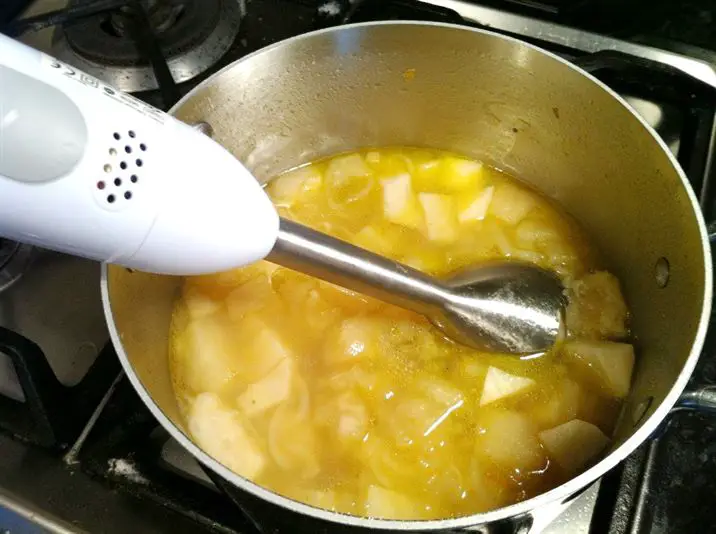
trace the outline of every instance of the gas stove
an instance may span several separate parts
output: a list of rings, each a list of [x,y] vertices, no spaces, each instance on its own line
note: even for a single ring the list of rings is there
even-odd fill
[[[716,12],[710,0],[657,4],[636,0],[627,7],[616,0],[326,0],[36,0],[7,0],[0,5],[0,30],[165,110],[202,80],[234,60],[279,40],[329,26],[360,21],[398,19],[448,22],[487,28],[531,42],[579,64],[624,96],[628,103],[653,126],[679,160],[699,196],[707,221],[716,217],[714,150],[716,143],[716,35],[712,30]],[[221,481],[203,470],[155,421],[123,375],[106,333],[100,300],[97,264],[0,239],[0,532],[172,532],[251,534],[316,532],[292,523],[271,505],[246,504]],[[639,534],[686,531],[713,532],[716,525],[710,506],[716,491],[716,426],[714,416],[684,409],[672,415],[659,433],[539,530],[545,534]],[[711,334],[690,386],[699,387],[716,382],[716,339]]]

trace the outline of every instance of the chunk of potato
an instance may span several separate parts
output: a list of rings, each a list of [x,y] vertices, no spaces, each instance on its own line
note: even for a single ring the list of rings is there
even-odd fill
[[[473,354],[469,354],[461,357],[457,368],[457,372],[462,379],[479,384],[485,377],[489,367],[479,356],[477,357]]]
[[[315,166],[307,166],[292,171],[278,177],[271,181],[267,186],[267,191],[275,205],[279,207],[291,207],[294,203],[305,201],[305,196],[321,189],[323,181],[323,177],[319,171]]]
[[[505,182],[499,184],[495,189],[489,209],[489,213],[502,221],[512,225],[516,225],[529,214],[536,205],[536,201],[532,195],[518,186]]]
[[[442,243],[450,243],[454,241],[458,238],[458,222],[455,203],[454,199],[450,196],[433,193],[419,193],[418,198],[423,210],[425,218],[426,234],[431,241]]]
[[[351,237],[350,242],[356,245],[392,258],[396,258],[405,244],[410,235],[414,235],[414,231],[412,230],[385,220],[379,219],[363,227]]]
[[[565,344],[564,349],[566,355],[574,364],[579,366],[580,370],[589,376],[595,384],[614,396],[621,398],[628,394],[631,384],[631,379],[635,358],[633,346],[629,344],[606,341],[570,341]]]
[[[266,464],[266,458],[253,434],[250,424],[241,418],[240,414],[227,408],[221,401],[218,396],[212,393],[203,393],[198,395],[192,404],[187,418],[189,431],[199,447],[216,460],[232,471],[240,475],[252,480],[261,474]]]
[[[376,423],[385,434],[390,436],[389,440],[397,449],[406,448],[414,450],[418,447],[425,447],[432,443],[442,441],[448,442],[456,429],[456,417],[452,414],[462,406],[460,402],[448,407],[428,400],[422,396],[412,395],[402,395],[398,393],[395,398],[396,406],[391,410],[387,410],[383,417]]]
[[[238,356],[235,340],[232,335],[233,325],[227,318],[225,314],[215,314],[190,321],[185,329],[174,338],[174,353],[177,376],[190,390],[196,393],[209,391],[220,392],[237,374],[243,365]]]
[[[487,372],[482,391],[479,404],[483,406],[525,391],[532,387],[536,382],[529,378],[510,374],[496,367],[490,366]]]
[[[545,452],[537,437],[537,429],[527,416],[514,411],[490,409],[485,409],[479,414],[478,427],[478,435],[476,441],[476,454],[492,462],[502,469],[517,469],[523,472],[535,471],[544,468],[547,462]]]
[[[464,396],[463,392],[449,381],[438,377],[431,377],[423,375],[414,382],[414,387],[432,401],[444,408],[449,408],[454,406],[464,400]]]
[[[476,196],[473,197],[467,205],[462,208],[459,214],[459,221],[462,223],[469,223],[484,220],[488,212],[494,193],[495,188],[491,186],[479,191]]]
[[[365,435],[369,428],[370,418],[367,408],[365,404],[358,395],[352,392],[348,392],[343,394],[338,398],[336,406],[337,414],[337,423],[336,432],[339,440],[346,442],[357,441],[361,440]]]
[[[366,153],[365,157],[365,161],[370,164],[379,164],[381,160],[381,155],[379,152],[375,151],[370,151]]]
[[[266,276],[270,278],[279,267],[266,261],[259,261],[243,267],[219,273],[213,274],[185,277],[185,287],[196,287],[213,298],[222,299],[237,287],[249,280],[257,276]]]
[[[620,339],[628,335],[627,324],[628,310],[620,289],[619,282],[615,276],[605,270],[585,275],[580,279],[574,281],[568,289],[568,304],[566,316],[567,325],[571,332],[579,337]]]
[[[292,474],[305,479],[310,479],[314,477],[320,472],[319,453],[320,443],[316,436],[315,428],[307,420],[307,408],[305,404],[308,398],[307,389],[297,386],[297,389],[304,389],[305,399],[301,400],[300,395],[297,404],[289,403],[281,403],[273,413],[269,422],[268,447],[271,456],[278,466]]]
[[[258,312],[272,304],[278,304],[278,300],[272,288],[271,282],[269,277],[264,275],[259,275],[245,282],[231,291],[225,300],[229,316],[232,321],[238,322],[244,319],[246,315]]]
[[[578,419],[574,419],[555,427],[541,432],[538,437],[553,460],[569,473],[573,474],[582,469],[604,450],[610,440],[593,424]]]
[[[581,387],[575,382],[568,378],[564,378],[557,383],[553,389],[549,389],[547,393],[548,399],[540,399],[535,402],[531,412],[531,419],[541,428],[551,428],[566,422],[577,417],[579,408],[582,401],[583,394]]]
[[[437,158],[431,158],[426,161],[421,162],[416,165],[412,174],[413,183],[415,188],[419,191],[442,191],[441,177],[440,173],[442,164],[442,160]]]
[[[401,262],[421,272],[435,276],[445,274],[451,270],[449,262],[448,256],[439,250],[424,250],[416,254],[410,254],[400,259]]]
[[[247,415],[251,417],[262,413],[286,400],[290,396],[292,381],[295,370],[295,364],[291,358],[286,357],[272,370],[264,377],[254,384],[250,384],[242,394],[238,397],[237,402],[238,406]]]
[[[185,286],[183,292],[182,296],[188,312],[190,319],[200,319],[214,314],[222,309],[222,302],[206,294],[196,287],[192,286]]]
[[[357,361],[376,352],[378,337],[385,328],[384,322],[366,317],[345,318],[340,324],[334,334],[328,336],[324,351],[324,360],[328,363],[334,364]]]
[[[383,192],[383,210],[385,218],[389,221],[409,228],[418,229],[422,229],[424,222],[420,206],[412,188],[410,175],[406,173],[390,178],[385,178],[381,180],[381,184]]]
[[[442,179],[443,186],[450,192],[459,192],[468,189],[474,189],[482,183],[484,170],[482,163],[462,158],[449,156],[444,158],[441,163]]]
[[[352,178],[356,178],[369,176],[373,173],[370,168],[365,162],[363,158],[360,154],[351,154],[343,156],[337,157],[331,159],[326,169],[325,175],[328,182],[337,185],[344,183]]]
[[[349,313],[360,313],[374,311],[382,306],[381,302],[367,296],[327,282],[319,281],[318,285],[321,297],[328,303],[335,306],[340,307],[341,311]]]
[[[547,243],[560,240],[560,235],[554,224],[543,220],[536,220],[532,218],[526,218],[520,222],[516,228],[515,232],[519,245],[528,249],[534,249]]]
[[[380,231],[375,225],[367,225],[357,232],[353,239],[355,245],[376,253],[385,255],[394,248],[395,242],[384,233]]]
[[[385,519],[414,519],[421,517],[421,510],[419,504],[403,494],[377,485],[370,485],[367,490],[364,504],[366,516]]]
[[[261,319],[255,316],[248,316],[240,323],[234,326],[237,336],[235,341],[236,351],[240,356],[237,360],[241,363],[240,375],[245,384],[256,382],[263,378],[285,359],[292,357],[292,352],[277,331]]]

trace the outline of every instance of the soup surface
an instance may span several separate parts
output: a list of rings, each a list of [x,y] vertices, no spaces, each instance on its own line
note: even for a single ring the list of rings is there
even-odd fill
[[[513,258],[555,269],[565,281],[570,301],[567,316],[570,338],[562,347],[538,358],[519,359],[508,355],[480,353],[446,340],[420,316],[265,262],[217,275],[187,278],[173,315],[170,361],[175,392],[189,431],[196,443],[227,468],[276,492],[314,506],[361,516],[398,519],[446,518],[481,512],[521,501],[560,484],[594,463],[607,446],[623,399],[629,392],[635,352],[627,341],[627,310],[617,279],[602,268],[598,255],[578,226],[550,202],[511,177],[479,163],[442,152],[402,148],[387,148],[339,155],[287,173],[272,180],[266,188],[282,215],[438,276],[488,259]]]

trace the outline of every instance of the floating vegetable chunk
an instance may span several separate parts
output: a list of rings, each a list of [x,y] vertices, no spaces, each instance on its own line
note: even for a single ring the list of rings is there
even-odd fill
[[[529,388],[536,382],[529,378],[509,374],[495,367],[490,367],[487,372],[480,400],[480,406],[483,406],[518,393]]]
[[[210,393],[202,393],[196,397],[187,416],[189,430],[199,446],[203,448],[207,453],[236,473],[250,479],[256,478],[262,471],[266,464],[266,459],[259,445],[259,441],[256,436],[252,435],[252,429],[249,423],[242,417],[241,412],[231,409],[222,403],[217,395]]]
[[[545,198],[504,173],[462,156],[423,149],[382,148],[339,155],[286,173],[269,182],[266,189],[282,215],[437,276],[497,258],[531,262],[558,272],[569,290],[568,341],[542,357],[521,360],[507,355],[480,353],[444,338],[424,317],[264,261],[217,275],[186,278],[174,311],[170,349],[170,367],[176,396],[190,436],[204,451],[231,470],[279,494],[319,508],[367,517],[418,520],[464,516],[508,505],[547,491],[592,465],[608,447],[621,402],[630,390],[635,354],[629,339],[627,308],[618,279],[609,272],[577,224]]]
[[[609,440],[598,427],[590,423],[575,419],[551,429],[540,432],[539,438],[550,455],[560,466],[571,474],[575,473],[584,467],[600,453],[607,446]]]
[[[576,341],[567,343],[565,350],[568,357],[594,380],[597,385],[616,397],[623,397],[627,395],[630,389],[632,372],[635,358],[633,346],[628,344],[605,341]]]

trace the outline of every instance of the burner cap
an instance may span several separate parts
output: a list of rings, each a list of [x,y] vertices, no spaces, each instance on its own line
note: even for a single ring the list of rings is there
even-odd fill
[[[28,245],[24,245],[0,237],[0,293],[4,290],[8,288],[20,278],[28,266],[33,256],[32,252],[34,248]]]
[[[243,2],[235,0],[144,0],[146,12],[174,79],[178,83],[192,78],[212,66],[228,50],[235,40],[243,14]],[[141,48],[136,37],[140,22],[131,10],[125,7],[77,21],[56,31],[53,51],[58,58],[126,92],[132,92],[156,89],[157,85],[148,55]],[[80,4],[85,0],[70,0],[70,7]]]

